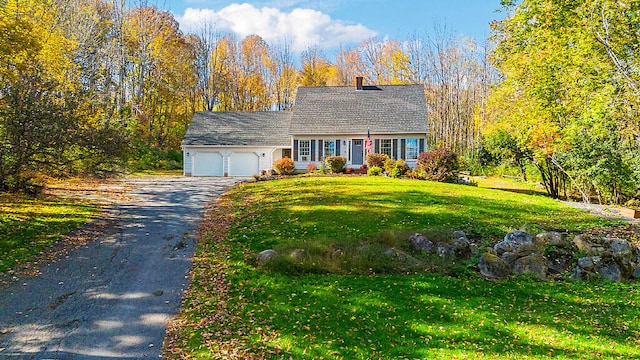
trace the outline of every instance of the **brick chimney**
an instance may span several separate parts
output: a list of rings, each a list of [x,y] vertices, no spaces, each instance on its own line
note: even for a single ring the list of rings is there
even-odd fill
[[[357,76],[356,79],[356,90],[363,90],[363,77],[361,76]]]

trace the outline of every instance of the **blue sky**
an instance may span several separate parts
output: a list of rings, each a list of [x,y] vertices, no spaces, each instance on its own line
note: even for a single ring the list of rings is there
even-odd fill
[[[174,13],[184,32],[188,32],[198,27],[204,19],[215,24],[217,30],[223,32],[233,32],[242,37],[255,33],[259,35],[269,42],[288,41],[297,52],[309,46],[316,45],[330,52],[341,46],[349,47],[375,35],[382,38],[403,39],[414,32],[421,36],[427,33],[433,33],[435,27],[443,28],[455,35],[475,38],[480,44],[490,33],[489,23],[493,20],[503,18],[506,14],[497,11],[500,7],[500,0],[270,0],[248,1],[206,0],[167,0],[158,6]]]

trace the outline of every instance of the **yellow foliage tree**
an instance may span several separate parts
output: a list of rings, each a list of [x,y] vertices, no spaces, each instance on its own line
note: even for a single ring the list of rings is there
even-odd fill
[[[303,86],[326,86],[331,76],[331,65],[322,52],[317,46],[307,48],[302,54],[301,59],[302,69],[299,76],[299,84]]]

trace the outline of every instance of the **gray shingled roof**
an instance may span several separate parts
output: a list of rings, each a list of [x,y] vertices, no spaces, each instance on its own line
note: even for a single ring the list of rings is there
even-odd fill
[[[236,146],[240,145],[257,146],[291,146],[291,139],[288,132],[291,112],[197,112],[194,116],[181,145],[217,145]]]
[[[428,129],[426,102],[423,85],[381,85],[379,86],[365,86],[363,90],[357,90],[353,87],[299,87],[297,94],[294,109],[292,113],[290,131],[291,135],[320,134],[335,134],[366,133],[368,128],[376,134],[413,133],[426,133]]]

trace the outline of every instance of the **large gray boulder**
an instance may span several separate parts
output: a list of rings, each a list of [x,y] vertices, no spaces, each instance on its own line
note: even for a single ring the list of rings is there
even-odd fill
[[[453,239],[455,240],[460,239],[462,238],[467,240],[468,242],[469,240],[465,232],[461,230],[457,230],[453,232]]]
[[[508,233],[501,242],[497,243],[493,248],[493,253],[505,263],[507,264],[513,273],[518,274],[533,273],[538,279],[545,279],[548,271],[547,261],[543,255],[545,240],[544,238],[537,237],[525,231],[518,230]]]
[[[257,260],[260,262],[264,262],[278,255],[278,254],[275,250],[269,249],[268,249],[261,252],[257,255]]]
[[[599,266],[601,262],[601,258],[598,256],[593,256],[589,257],[583,257],[578,259],[577,262],[577,266],[584,270],[588,271],[592,271],[597,267],[595,266]]]
[[[587,255],[594,256],[603,256],[607,255],[615,257],[631,257],[633,253],[633,249],[629,242],[622,239],[601,237],[588,234],[580,234],[574,238],[573,243],[579,250],[587,253]]]
[[[546,259],[545,261],[544,257],[538,254],[533,254],[528,256],[522,257],[516,260],[511,266],[512,269],[515,274],[534,274],[538,279],[542,280],[546,278],[547,270]]]
[[[623,271],[617,263],[613,261],[609,261],[597,267],[597,271],[599,275],[612,281],[619,282],[624,281],[623,275]]]
[[[535,240],[537,239],[531,234],[525,231],[518,230],[509,233],[505,236],[503,241],[496,244],[494,248],[495,253],[499,256],[506,252],[518,254],[522,256],[526,256],[532,253],[542,253],[545,245]]]
[[[449,248],[449,255],[455,259],[460,260],[467,260],[471,258],[472,252],[471,245],[469,241],[466,237],[460,237],[452,242]]]
[[[561,248],[569,248],[571,244],[561,233],[557,232],[545,232],[536,235],[536,240],[544,245],[545,244],[556,247]]]
[[[576,266],[573,271],[571,275],[573,279],[578,280],[586,280],[588,275],[588,272],[587,272],[580,267],[578,266]]]
[[[631,260],[633,253],[633,249],[631,245],[628,241],[620,239],[612,238],[614,239],[610,239],[608,253],[612,256],[618,258],[627,258]]]
[[[414,233],[409,239],[412,249],[416,251],[424,251],[428,253],[435,253],[435,247],[434,243],[429,240],[423,235],[419,233]]]
[[[637,263],[635,254],[637,250],[627,241],[622,239],[601,237],[587,234],[581,234],[574,238],[573,243],[577,249],[588,254],[589,256],[579,259],[577,265],[578,272],[582,274],[593,275],[598,274],[603,277],[613,281],[625,281],[633,277]]]
[[[629,280],[633,275],[635,270],[633,266],[630,262],[626,262],[620,259],[609,256],[604,257],[598,256],[588,256],[578,259],[574,273],[574,278],[580,279],[584,279],[590,276],[598,275],[613,281],[619,282]]]
[[[508,278],[511,273],[511,267],[504,260],[497,256],[491,253],[485,253],[479,258],[478,266],[480,273],[484,278],[493,280],[504,279]]]

